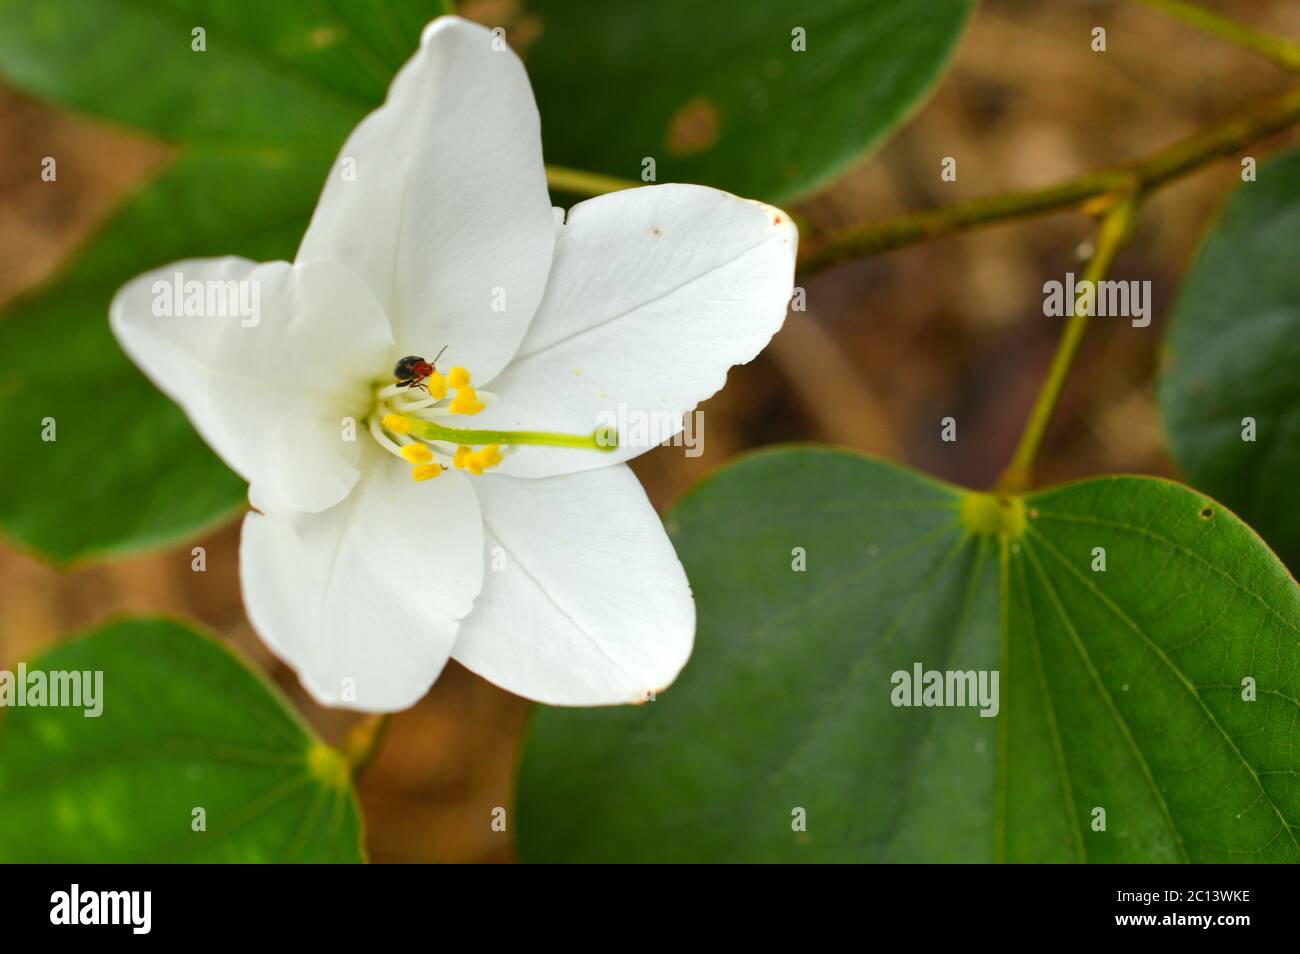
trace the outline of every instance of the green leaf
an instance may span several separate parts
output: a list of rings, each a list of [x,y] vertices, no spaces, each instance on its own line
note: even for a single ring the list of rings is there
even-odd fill
[[[778,0],[732,0],[702,4],[688,0],[594,4],[577,0],[534,0],[527,5],[529,28],[541,34],[527,50],[527,63],[539,103],[547,161],[640,181],[645,157],[655,159],[657,182],[700,182],[751,197],[787,202],[823,187],[912,114],[944,69],[974,8],[975,0],[833,0],[801,5]],[[794,29],[805,30],[806,51],[792,50]]]
[[[180,411],[142,376],[120,350],[107,327],[107,306],[117,288],[140,272],[182,258],[238,254],[261,260],[293,257],[335,153],[350,129],[383,98],[390,77],[414,49],[422,26],[445,9],[440,0],[412,3],[339,0],[329,4],[270,4],[256,0],[92,0],[0,0],[0,69],[8,81],[36,95],[155,133],[178,143],[177,159],[162,175],[124,203],[61,279],[15,304],[0,321],[0,471],[0,524],[10,536],[49,559],[69,561],[124,553],[181,541],[236,514],[245,499],[244,485],[197,437]],[[205,53],[191,49],[195,27],[205,29]],[[63,162],[54,189],[76,169]],[[57,440],[47,440],[51,418]]]
[[[345,760],[313,734],[270,683],[219,643],[178,623],[155,619],[132,619],[109,625],[55,649],[27,666],[28,685],[34,673],[102,673],[101,714],[87,718],[84,707],[16,707],[0,711],[0,862],[363,862],[360,815]],[[198,808],[203,809],[206,831],[193,831]]]
[[[786,449],[754,455],[706,480],[675,508],[667,522],[696,594],[699,622],[695,654],[676,684],[648,705],[621,710],[540,710],[533,720],[520,773],[518,844],[524,860],[1109,862],[1300,861],[1300,797],[1295,758],[1300,735],[1300,588],[1249,527],[1210,499],[1176,483],[1140,477],[1099,478],[1004,500],[955,488],[875,459],[832,450]],[[984,718],[979,707],[894,706],[894,672],[912,673],[917,663],[927,671],[999,671],[999,712]],[[1246,677],[1256,680],[1257,701],[1242,700]],[[806,832],[791,830],[798,808],[806,811]],[[806,570],[792,570],[797,547],[806,554]],[[1093,830],[1096,808],[1105,809],[1105,831]],[[1094,570],[1095,548],[1105,549],[1105,571]]]
[[[223,148],[278,143],[322,155],[328,160],[359,118],[381,101],[392,75],[414,49],[420,28],[442,9],[438,2],[392,4],[359,0],[326,4],[265,3],[259,0],[45,0],[38,5],[20,0],[0,0],[0,68],[12,83],[36,95],[178,141],[219,143]],[[202,51],[195,50],[194,29],[204,30]]]
[[[1300,153],[1292,153],[1258,169],[1257,181],[1242,184],[1229,200],[1208,235],[1180,293],[1167,337],[1167,352],[1158,394],[1176,459],[1191,482],[1224,500],[1260,531],[1291,568],[1300,567],[1300,508],[1293,503],[1300,476],[1300,275]],[[1253,440],[1244,439],[1248,417],[1254,420]]]

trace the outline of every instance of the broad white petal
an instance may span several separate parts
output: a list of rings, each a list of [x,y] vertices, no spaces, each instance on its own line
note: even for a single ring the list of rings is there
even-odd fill
[[[340,265],[257,264],[238,257],[181,261],[137,277],[118,292],[110,307],[111,327],[124,350],[164,393],[177,402],[209,445],[250,484],[254,503],[265,508],[318,512],[340,501],[356,482],[363,417],[370,408],[369,380],[384,370],[394,344],[385,314],[364,283]],[[344,418],[356,418],[359,438],[349,442]]]
[[[797,233],[786,214],[767,206],[701,186],[661,185],[605,195],[574,206],[560,234],[552,273],[542,304],[516,357],[491,387],[500,402],[474,419],[473,427],[590,433],[601,423],[619,428],[621,447],[611,454],[519,447],[502,466],[502,473],[533,477],[577,471],[631,458],[681,431],[681,416],[720,389],[731,366],[752,360],[782,325],[792,290]]]
[[[298,254],[298,261],[329,260],[346,262],[368,280],[392,319],[401,352],[431,356],[446,345],[445,367],[464,365],[482,382],[497,374],[515,351],[540,300],[550,266],[555,232],[543,165],[538,113],[526,73],[517,56],[487,29],[454,17],[441,17],[426,27],[419,50],[394,78],[385,104],[366,118],[349,137],[331,173]]]
[[[245,519],[240,551],[240,570],[245,606],[254,628],[273,651],[297,672],[304,686],[322,704],[368,711],[396,711],[410,706],[425,694],[441,671],[455,641],[459,622],[470,610],[483,582],[483,534],[477,500],[465,474],[452,470],[421,484],[411,480],[408,468],[366,439],[363,479],[345,500],[323,513],[288,518],[251,512]]]
[[[552,705],[597,705],[641,702],[671,684],[689,657],[694,639],[695,613],[688,581],[660,520],[628,466],[619,465],[571,475],[532,481],[490,474],[474,481],[484,517],[486,570],[482,592],[472,614],[463,623],[452,655],[464,666],[511,692]]]

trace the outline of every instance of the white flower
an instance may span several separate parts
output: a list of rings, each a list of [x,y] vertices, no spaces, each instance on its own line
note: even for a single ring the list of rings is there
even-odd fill
[[[111,305],[111,326],[128,355],[184,410],[203,437],[251,486],[239,557],[244,600],[255,629],[322,703],[378,712],[407,708],[425,693],[450,657],[510,691],[550,704],[587,705],[636,702],[671,683],[690,655],[695,623],[690,586],[655,512],[625,462],[646,446],[595,447],[598,425],[614,416],[680,416],[720,389],[730,366],[752,360],[781,325],[792,289],[796,231],[781,211],[707,188],[679,184],[638,188],[582,202],[565,217],[549,205],[536,107],[522,63],[481,27],[447,16],[426,27],[419,50],[395,77],[385,104],[361,122],[342,148],[294,262],[254,263],[237,257],[184,261],[134,279]],[[397,385],[394,363],[408,354],[432,359],[445,348],[425,391]],[[251,289],[257,314],[232,307]],[[177,284],[185,293],[180,315],[168,311]]]

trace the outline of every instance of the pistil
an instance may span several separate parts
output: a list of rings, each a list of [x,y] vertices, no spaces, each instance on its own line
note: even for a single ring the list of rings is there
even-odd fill
[[[477,476],[500,463],[513,445],[528,445],[583,450],[611,451],[618,447],[617,433],[613,427],[599,427],[589,435],[541,431],[513,431],[456,427],[442,422],[448,417],[475,415],[497,400],[493,394],[472,388],[469,372],[457,366],[444,376],[435,371],[420,380],[428,388],[424,394],[404,383],[382,385],[376,389],[376,405],[367,424],[372,435],[383,448],[412,466],[412,478],[419,482],[435,478],[451,466]],[[455,389],[455,396],[447,401],[448,389]]]
[[[437,441],[465,445],[530,445],[604,451],[612,451],[618,447],[616,432],[610,427],[600,427],[588,435],[538,431],[483,430],[451,427],[405,414],[388,414],[382,420],[382,427],[395,434],[412,436],[424,441]]]

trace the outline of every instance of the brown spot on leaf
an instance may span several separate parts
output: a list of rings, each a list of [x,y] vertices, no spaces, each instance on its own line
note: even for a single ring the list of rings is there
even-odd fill
[[[706,151],[716,145],[720,134],[721,115],[717,107],[706,98],[696,97],[685,104],[676,112],[670,121],[666,133],[666,145],[670,154],[679,157],[694,155]]]
[[[314,49],[320,49],[334,45],[342,38],[342,31],[328,26],[319,26],[311,31],[308,35],[307,40],[309,46]]]

